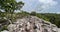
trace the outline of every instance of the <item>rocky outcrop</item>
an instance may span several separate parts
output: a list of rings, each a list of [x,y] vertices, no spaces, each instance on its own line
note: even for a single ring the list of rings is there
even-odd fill
[[[46,21],[34,16],[28,16],[30,17],[26,17],[21,19],[17,19],[15,23],[14,21],[14,23],[9,25],[7,28],[8,28],[9,32],[58,32],[58,30],[56,29],[58,29],[56,25],[49,23],[51,22]]]

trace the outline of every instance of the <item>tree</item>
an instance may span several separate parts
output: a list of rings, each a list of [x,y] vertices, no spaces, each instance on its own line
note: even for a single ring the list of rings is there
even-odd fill
[[[5,12],[9,12],[9,13],[13,12],[18,9],[21,9],[24,4],[23,2],[17,2],[14,0],[0,0],[0,9],[4,10]]]
[[[36,16],[36,12],[34,11],[33,11],[29,14],[35,16]]]
[[[15,10],[16,10],[16,11],[21,9],[23,7],[24,3],[22,1],[18,2],[17,2],[14,0],[0,0],[0,9],[4,11],[4,13],[5,11],[7,16],[8,14],[9,12],[11,15],[11,20],[13,15],[13,14]],[[7,17],[7,18],[8,18],[9,17]]]

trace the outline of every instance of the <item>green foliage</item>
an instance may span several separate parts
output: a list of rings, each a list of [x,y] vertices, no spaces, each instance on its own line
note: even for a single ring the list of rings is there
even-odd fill
[[[4,11],[5,12],[1,12],[0,15],[2,17],[6,17],[7,19],[11,19],[11,22],[14,18],[14,16],[13,18],[15,9],[16,11],[21,9],[24,4],[22,1],[18,2],[15,1],[17,0],[0,0],[0,9]]]
[[[3,29],[2,27],[1,31],[5,30],[9,30],[7,28],[7,26],[3,26]]]
[[[34,11],[33,11],[29,14],[35,16],[36,16],[36,12]]]
[[[14,0],[0,0],[0,9],[4,10],[5,12],[12,13],[16,10],[19,9],[21,9],[24,4],[23,2],[17,2]]]
[[[49,20],[53,25],[55,22],[55,17],[53,16],[51,16]]]

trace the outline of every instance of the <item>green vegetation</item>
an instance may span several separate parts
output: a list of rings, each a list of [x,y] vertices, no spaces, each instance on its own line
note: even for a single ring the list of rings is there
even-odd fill
[[[0,0],[0,9],[1,9],[0,11],[1,17],[4,17],[6,12],[7,17],[6,17],[8,20],[8,15],[9,15],[11,20],[12,20],[13,17],[12,17],[14,13],[14,11],[20,10],[24,4],[24,3],[20,1],[21,2],[16,2],[16,0]],[[4,14],[2,16],[1,12],[2,13]],[[4,12],[1,11],[3,10]],[[10,14],[8,14],[8,13],[9,13]]]
[[[21,2],[17,2],[14,0],[0,0],[0,7],[1,5],[0,9],[6,12],[11,13],[12,13],[16,10],[20,10],[24,4],[24,3],[20,1]]]

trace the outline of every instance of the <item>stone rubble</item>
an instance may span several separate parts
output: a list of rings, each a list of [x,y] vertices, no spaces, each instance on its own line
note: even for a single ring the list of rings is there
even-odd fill
[[[49,23],[51,22],[46,21],[34,16],[28,16],[30,17],[26,17],[21,19],[17,19],[15,23],[14,21],[14,23],[9,25],[7,28],[8,28],[9,32],[58,32],[58,30],[56,29],[58,29],[56,25]]]

